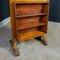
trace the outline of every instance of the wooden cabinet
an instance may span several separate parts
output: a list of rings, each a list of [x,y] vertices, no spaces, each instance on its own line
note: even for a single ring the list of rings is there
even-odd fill
[[[12,40],[10,41],[12,48],[14,51],[15,55],[19,55],[18,50],[16,47],[15,41],[16,42],[21,42],[34,38],[38,37],[46,46],[47,44],[47,42],[44,38],[44,34],[48,33],[47,32],[47,26],[48,20],[48,16],[49,12],[48,14],[49,6],[49,1],[47,0],[37,0],[33,1],[35,0],[31,0],[27,1],[29,0],[24,1],[24,0],[23,1],[19,0],[10,0],[10,10],[11,22],[12,36]]]

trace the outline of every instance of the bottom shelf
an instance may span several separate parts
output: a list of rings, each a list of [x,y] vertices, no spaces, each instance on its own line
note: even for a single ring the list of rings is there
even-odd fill
[[[23,41],[34,38],[39,36],[43,36],[45,33],[38,30],[34,30],[36,31],[32,31],[21,34],[18,35],[17,38],[18,41]]]

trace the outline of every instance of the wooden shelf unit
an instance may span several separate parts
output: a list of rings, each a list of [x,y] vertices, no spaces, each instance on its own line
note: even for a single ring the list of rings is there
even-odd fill
[[[34,38],[39,37],[44,44],[47,45],[47,42],[44,38],[44,36],[47,32],[48,19],[49,11],[49,1],[47,0],[41,1],[43,0],[30,1],[26,1],[22,0],[24,1],[17,0],[13,1],[15,0],[11,0],[10,3],[10,9],[11,23],[12,34],[12,38],[11,45],[13,50],[15,54],[15,55],[19,55],[18,51],[15,45],[16,45],[15,42],[15,41],[18,42],[22,42],[27,40],[30,39]]]

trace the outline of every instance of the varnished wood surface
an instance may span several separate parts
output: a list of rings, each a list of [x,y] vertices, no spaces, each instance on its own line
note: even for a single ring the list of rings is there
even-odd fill
[[[27,40],[30,39],[37,37],[39,37],[40,39],[40,36],[42,41],[45,45],[47,41],[44,39],[44,36],[47,32],[47,28],[48,18],[49,10],[48,12],[49,8],[49,0],[9,0],[10,2],[10,10],[11,24],[12,39],[12,41],[10,43],[13,51],[16,57],[17,56],[19,55],[19,52],[16,45],[16,40],[18,42],[22,42]]]
[[[43,15],[48,15],[48,13],[41,13],[37,14],[33,14],[23,15],[19,16],[21,15],[16,16],[16,18],[22,18],[26,17],[29,18],[27,17],[39,16],[43,16],[41,15],[45,16]]]
[[[41,17],[30,17],[28,18],[23,18],[17,19],[16,24],[16,28],[19,29],[24,29],[33,27],[38,26],[46,25],[47,24],[40,21],[43,21],[39,18]]]
[[[10,16],[11,16],[11,26],[12,28],[11,29],[12,29],[12,38],[13,40],[16,39],[17,40],[16,38],[17,38],[18,36],[17,36],[17,30],[20,30],[20,29],[26,29],[27,28],[28,29],[27,31],[29,30],[29,28],[34,28],[34,27],[37,27],[38,28],[38,26],[43,26],[43,27],[39,27],[41,30],[40,31],[42,31],[44,33],[43,35],[45,34],[45,32],[47,32],[47,24],[46,23],[48,22],[48,4],[47,4],[49,1],[48,0],[10,0]],[[26,5],[26,4],[24,5],[24,3],[27,3],[27,4],[30,3],[29,5]],[[33,16],[36,17],[37,16],[38,18],[30,18],[33,17]],[[35,34],[32,31],[33,35]],[[33,3],[37,3],[37,4],[33,4]],[[24,35],[25,37],[28,37]],[[22,38],[22,40],[25,38]],[[20,4],[22,4],[21,6]],[[33,6],[31,7],[31,5]],[[40,19],[40,17],[42,18]],[[45,25],[44,27],[43,25]],[[20,38],[18,40],[20,40]],[[35,21],[32,21],[35,20]],[[34,36],[31,36],[34,37]],[[17,4],[15,5],[15,4]],[[36,10],[36,9],[38,9]],[[37,35],[38,36],[38,34]],[[32,3],[32,4],[31,4]],[[42,3],[43,3],[43,4]],[[42,4],[42,5],[41,4]],[[30,6],[29,6],[30,5]],[[41,16],[40,15],[41,15]],[[42,15],[43,15],[43,16]],[[41,17],[42,16],[42,17]],[[29,28],[28,27],[29,27]],[[34,30],[34,29],[33,29]],[[37,30],[37,29],[36,29]],[[35,33],[36,34],[36,33]],[[28,34],[27,34],[28,35]],[[21,35],[22,36],[22,35]]]
[[[21,42],[26,40],[34,38],[39,36],[43,36],[45,33],[37,30],[34,31],[26,32],[23,34],[21,34],[17,36],[17,40]]]
[[[43,17],[42,15],[42,20],[40,20],[44,23],[48,23],[48,15],[44,15]]]
[[[15,2],[20,3],[45,3],[50,1],[48,0],[15,0]]]
[[[48,10],[48,4],[18,4],[16,5],[15,3],[14,7],[15,5],[15,13],[16,17],[27,17],[31,16],[42,15],[47,14]],[[37,10],[36,11],[36,9],[37,9]]]
[[[11,24],[11,28],[12,40],[14,41],[16,38],[16,24],[15,17],[14,6],[14,0],[10,0],[9,4],[10,2],[10,18]]]
[[[16,14],[16,16],[27,15],[35,14],[39,14],[42,10],[42,5],[36,4],[26,4],[28,5],[24,4],[19,4],[21,5],[17,4],[19,5],[14,5],[16,6],[15,10]],[[37,10],[36,11],[36,9],[37,9]]]

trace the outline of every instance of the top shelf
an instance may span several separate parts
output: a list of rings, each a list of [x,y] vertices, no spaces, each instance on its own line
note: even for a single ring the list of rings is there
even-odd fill
[[[28,4],[32,4],[35,3],[33,4],[40,3],[41,4],[48,3],[50,2],[15,2],[15,4],[26,4],[24,3]]]
[[[15,0],[15,3],[49,3],[49,0]]]

